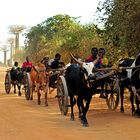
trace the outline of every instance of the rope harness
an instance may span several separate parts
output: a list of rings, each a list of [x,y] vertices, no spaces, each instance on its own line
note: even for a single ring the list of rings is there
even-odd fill
[[[140,77],[140,66],[135,66],[137,67],[127,67],[129,68],[125,67],[123,68],[128,69],[132,69],[136,68],[135,71],[130,75],[133,76],[138,70],[139,72],[139,79]],[[122,78],[119,80],[123,81],[129,78],[127,76],[126,78]]]

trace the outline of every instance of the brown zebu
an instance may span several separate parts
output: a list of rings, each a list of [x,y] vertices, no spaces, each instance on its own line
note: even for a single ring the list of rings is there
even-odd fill
[[[33,98],[33,93],[35,89],[36,86],[37,90],[38,104],[42,103],[41,102],[40,99],[42,91],[45,93],[45,105],[48,106],[47,96],[48,92],[49,84],[49,76],[47,72],[46,73],[46,68],[44,64],[40,63],[36,64],[38,65],[33,66],[30,73],[31,83],[32,91],[30,97],[31,101]]]

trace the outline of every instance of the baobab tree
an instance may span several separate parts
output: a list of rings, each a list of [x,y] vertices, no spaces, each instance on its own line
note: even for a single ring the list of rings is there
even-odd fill
[[[7,53],[9,50],[7,46],[8,45],[2,45],[2,47],[0,47],[0,52],[1,50],[4,54],[4,64],[6,67],[7,63]]]
[[[23,25],[12,25],[7,28],[9,28],[9,32],[15,35],[15,54],[19,49],[19,34],[22,33],[23,30],[27,28]]]
[[[12,67],[13,62],[13,58],[14,50],[14,38],[9,38],[7,39],[7,43],[11,44],[10,45],[10,64]]]

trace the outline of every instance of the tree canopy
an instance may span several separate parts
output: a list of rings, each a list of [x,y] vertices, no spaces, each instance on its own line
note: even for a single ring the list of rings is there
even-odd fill
[[[97,16],[98,20],[100,20],[102,24],[102,28],[101,28],[93,22],[89,24],[82,24],[78,21],[78,17],[71,17],[68,15],[63,15],[59,14],[49,18],[35,26],[31,27],[29,31],[26,34],[26,45],[25,50],[26,54],[31,56],[32,61],[36,62],[41,60],[45,56],[53,57],[56,52],[61,53],[64,61],[68,61],[68,57],[70,52],[77,54],[83,59],[90,55],[90,51],[92,47],[104,47],[107,53],[106,55],[110,61],[115,62],[119,59],[123,57],[127,57],[136,56],[140,49],[140,8],[140,0],[105,0],[103,3],[101,2],[97,9]]]
[[[102,47],[102,41],[98,35],[97,31],[97,27],[93,24],[85,25],[80,24],[80,23],[76,17],[71,17],[67,15],[58,15],[51,17],[36,26],[32,27],[26,35],[26,50],[27,56],[29,53],[33,61],[38,61],[43,58],[41,57],[46,55],[52,57],[53,57],[56,52],[62,53],[63,59],[67,60],[67,58],[70,52],[72,52],[76,53],[82,57],[84,58],[88,55],[89,55],[91,47]]]
[[[105,0],[98,8],[98,12],[103,13],[103,14],[100,19],[100,20],[104,22],[104,27],[106,34],[106,43],[107,43],[113,47],[120,55],[119,56],[123,54],[124,57],[129,57],[137,55],[140,49],[140,6],[140,1],[138,0],[128,0],[130,1],[124,0]]]

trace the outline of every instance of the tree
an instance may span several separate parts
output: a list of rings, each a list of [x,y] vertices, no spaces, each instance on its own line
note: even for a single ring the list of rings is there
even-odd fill
[[[40,57],[42,57],[42,52],[47,52],[48,55],[54,56],[57,50],[58,52],[60,45],[61,47],[63,43],[64,45],[65,39],[66,31],[68,31],[71,24],[74,22],[70,16],[66,15],[57,15],[50,18],[49,18],[36,26],[32,27],[26,35],[26,46],[27,54],[31,54],[32,59],[36,60],[36,61],[38,60],[35,58],[41,59]],[[46,51],[41,51],[43,50],[48,50]],[[36,58],[35,57],[36,55]]]
[[[14,51],[13,53],[14,49],[14,38],[8,38],[7,41],[8,44],[9,42],[10,46],[10,64],[12,67],[13,61],[13,57]]]
[[[19,50],[19,34],[23,32],[22,31],[26,28],[24,25],[12,25],[7,28],[9,28],[9,32],[15,35],[15,52]]]
[[[62,54],[62,59],[67,62],[69,61],[68,57],[70,52],[77,53],[81,57],[84,59],[90,54],[90,51],[92,47],[103,47],[103,44],[102,39],[98,33],[99,29],[93,24],[89,24],[83,25],[78,21],[77,22],[78,18],[71,17],[67,15],[58,15],[51,17],[36,26],[32,27],[31,28],[27,34],[26,32],[26,52],[27,56],[29,54],[32,59],[32,61],[36,62],[42,59],[43,55],[44,56],[54,57],[55,53],[58,52]]]
[[[123,56],[126,57],[135,56],[140,49],[140,25],[140,1],[138,0],[128,0],[130,1],[124,0],[105,0],[105,1],[101,7],[97,9],[101,12],[105,11],[104,12],[103,17],[102,15],[101,19],[104,23],[105,30],[106,34],[106,42],[111,44],[114,49],[115,50],[120,54],[119,57]]]
[[[1,50],[4,54],[4,66],[8,65],[7,64],[7,53],[9,50],[7,46],[8,45],[4,45],[0,48],[0,52]]]

